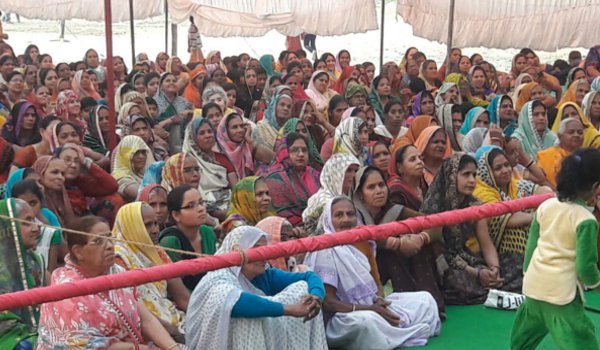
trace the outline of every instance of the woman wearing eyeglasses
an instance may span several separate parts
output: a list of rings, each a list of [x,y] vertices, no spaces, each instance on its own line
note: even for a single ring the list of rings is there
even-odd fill
[[[157,319],[139,298],[139,292],[133,288],[124,288],[47,303],[41,307],[37,349],[46,350],[59,348],[112,349],[133,349],[148,350],[157,348],[175,350],[181,349]],[[65,258],[66,265],[54,271],[52,278],[52,285],[64,284],[100,276],[124,272],[123,268],[115,264],[115,250],[109,226],[102,218],[94,216],[83,216],[75,219],[69,223],[69,228],[75,231],[92,233],[93,237],[72,232],[67,233],[69,253]]]
[[[169,212],[169,226],[161,232],[159,242],[162,247],[171,248],[190,252],[191,254],[168,252],[169,256],[173,262],[197,258],[197,254],[208,254],[213,255],[216,251],[216,240],[213,228],[205,224],[209,220],[202,196],[196,187],[186,184],[184,184],[173,189],[167,196],[167,204]],[[184,285],[191,291],[192,291],[204,275],[204,273],[199,274],[183,276]]]
[[[179,153],[169,157],[165,162],[162,168],[162,176],[161,186],[165,188],[169,192],[174,188],[184,184],[190,185],[192,187],[200,190],[200,186],[201,170],[197,161],[190,153]]]

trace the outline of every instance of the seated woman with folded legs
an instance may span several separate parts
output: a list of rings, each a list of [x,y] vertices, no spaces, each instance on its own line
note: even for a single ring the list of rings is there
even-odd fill
[[[209,272],[192,293],[188,309],[188,318],[186,330],[186,345],[191,349],[264,349],[268,350],[281,349],[327,349],[323,324],[320,314],[321,305],[325,292],[322,282],[314,272],[292,273],[273,268],[267,268],[266,261],[258,261]],[[267,245],[267,235],[260,229],[248,226],[242,226],[233,230],[225,239],[217,254],[224,254]]]
[[[322,278],[325,285],[326,295],[324,304],[327,340],[330,347],[340,347],[346,349],[393,349],[398,347],[421,346],[427,344],[428,338],[439,334],[441,324],[434,298],[427,292],[393,293],[386,298],[383,292],[375,259],[375,246],[365,253],[354,245],[344,245],[309,253],[304,261]],[[355,228],[358,223],[358,213],[349,197],[340,196],[331,199],[327,202],[322,218],[326,235]]]

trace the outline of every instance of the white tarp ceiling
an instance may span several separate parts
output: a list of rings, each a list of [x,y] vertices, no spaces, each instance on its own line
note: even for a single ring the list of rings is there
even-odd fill
[[[16,13],[26,18],[47,20],[78,19],[83,19],[93,21],[104,21],[104,0],[2,0],[0,3],[0,9],[4,12]],[[164,4],[162,0],[134,0],[134,18],[138,19],[142,19],[159,15],[163,12]],[[113,22],[129,21],[129,0],[112,0],[111,4],[112,8],[112,18]]]
[[[600,0],[455,0],[454,27],[452,46],[459,47],[519,48],[528,47],[535,49],[549,51],[567,47],[589,47],[600,43],[600,25],[598,25],[598,15],[600,11]],[[397,0],[397,14],[412,26],[415,35],[446,44],[450,0]]]
[[[378,29],[375,5],[373,0],[260,0],[168,0],[169,14],[172,20],[176,23],[186,22],[191,14],[195,17],[195,22],[202,34],[215,37],[242,36],[248,37],[261,36],[274,29],[283,34],[295,36],[304,32],[322,35],[338,35],[362,32]]]

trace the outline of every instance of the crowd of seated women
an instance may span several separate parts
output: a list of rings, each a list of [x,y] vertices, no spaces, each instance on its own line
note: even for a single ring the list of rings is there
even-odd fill
[[[61,284],[216,254],[224,254],[310,236],[333,234],[362,225],[377,225],[426,215],[553,192],[562,160],[581,147],[600,147],[600,49],[593,47],[585,60],[552,66],[541,63],[533,50],[524,49],[514,57],[509,72],[501,72],[477,53],[469,58],[456,48],[440,68],[415,48],[409,48],[399,64],[388,61],[375,76],[375,64],[353,62],[347,49],[310,61],[302,50],[254,58],[247,54],[222,58],[219,51],[193,56],[187,64],[161,51],[154,61],[140,53],[130,72],[121,57],[113,57],[116,87],[114,111],[110,111],[106,99],[106,68],[95,49],[86,51],[83,61],[55,64],[33,44],[17,56],[7,42],[0,43],[0,195],[0,292],[5,293]],[[388,349],[423,345],[440,332],[447,305],[481,304],[492,289],[521,293],[525,248],[534,213],[522,211],[495,217],[265,261],[251,262],[223,269],[0,312],[0,348],[5,349],[201,349]],[[114,128],[109,118],[113,112],[118,116]]]

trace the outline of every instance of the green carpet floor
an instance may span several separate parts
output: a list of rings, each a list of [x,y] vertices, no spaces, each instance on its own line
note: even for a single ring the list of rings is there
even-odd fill
[[[469,350],[474,349],[505,350],[509,348],[511,330],[516,311],[505,311],[487,308],[482,305],[475,305],[471,306],[447,306],[447,319],[442,325],[442,330],[440,336],[431,339],[425,349],[431,350],[440,349],[454,349]],[[600,309],[600,294],[594,291],[586,292],[586,305]],[[586,311],[587,315],[592,319],[596,326],[597,336],[600,340],[600,313]],[[548,335],[537,349],[556,349],[551,339]]]

